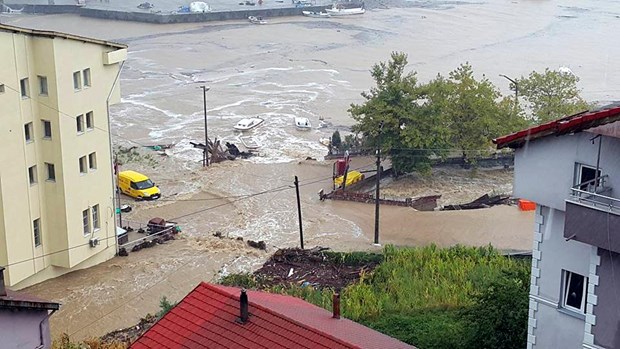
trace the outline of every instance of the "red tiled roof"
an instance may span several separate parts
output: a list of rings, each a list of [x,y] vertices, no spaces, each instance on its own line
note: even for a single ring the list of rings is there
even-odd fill
[[[585,112],[569,116],[540,125],[508,135],[494,139],[493,141],[499,149],[506,147],[515,148],[519,148],[529,141],[540,138],[552,135],[556,136],[571,133],[578,132],[620,120],[620,107],[615,107],[589,112]]]
[[[333,319],[330,312],[294,297],[255,291],[247,291],[249,302],[249,321],[244,324],[238,323],[240,289],[203,283],[199,285],[132,345],[132,349],[157,348],[264,348],[268,349],[311,348],[337,349],[341,348],[396,349],[414,349],[414,347],[347,319]]]
[[[52,302],[35,297],[27,294],[6,289],[7,296],[0,296],[0,307],[7,308],[27,308],[44,309],[55,310],[59,309],[60,305],[59,303]]]

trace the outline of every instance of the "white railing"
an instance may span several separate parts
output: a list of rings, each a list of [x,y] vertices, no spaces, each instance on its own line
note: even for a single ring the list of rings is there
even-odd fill
[[[617,214],[620,214],[620,199],[600,194],[612,189],[606,185],[608,178],[608,174],[595,179],[579,184],[571,188],[570,196],[568,200],[577,203],[594,208]],[[588,186],[584,189],[580,189],[585,186]]]

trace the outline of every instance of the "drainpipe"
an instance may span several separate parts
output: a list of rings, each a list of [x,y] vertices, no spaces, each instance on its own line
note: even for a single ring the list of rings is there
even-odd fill
[[[116,232],[116,208],[115,204],[116,200],[116,195],[121,195],[116,192],[115,176],[114,171],[114,160],[112,144],[111,135],[110,107],[109,102],[114,89],[119,79],[122,69],[124,65],[125,61],[123,61],[120,66],[117,74],[110,89],[108,96],[106,100],[106,106],[108,126],[108,135],[110,156],[111,164],[113,165],[111,169],[112,177],[112,190],[113,194],[112,201],[113,212],[114,222],[113,232],[116,244],[116,255],[119,252],[118,239]],[[109,242],[109,238],[106,234],[106,242]],[[120,210],[120,202],[118,207]]]
[[[41,321],[39,325],[40,337],[40,345],[35,348],[36,349],[41,349],[45,348],[44,338],[43,329],[43,323],[51,317],[57,310],[58,309],[53,309],[51,313],[50,313],[43,319]]]

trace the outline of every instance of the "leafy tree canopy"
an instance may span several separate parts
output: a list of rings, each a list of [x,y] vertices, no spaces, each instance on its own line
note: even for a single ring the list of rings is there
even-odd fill
[[[562,72],[548,69],[547,67],[543,73],[539,73],[535,71],[531,72],[527,78],[523,77],[517,81],[518,85],[519,93],[528,104],[531,109],[533,121],[538,124],[548,122],[565,116],[570,115],[590,109],[591,106],[580,96],[580,91],[577,87],[580,78],[569,72]]]

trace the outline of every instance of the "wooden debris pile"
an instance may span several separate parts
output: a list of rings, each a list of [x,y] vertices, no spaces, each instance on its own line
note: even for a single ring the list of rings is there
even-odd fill
[[[490,196],[486,194],[482,196],[471,202],[463,204],[447,205],[441,208],[441,210],[462,210],[475,209],[486,208],[491,207],[497,205],[509,205],[514,203],[509,195],[498,195]]]
[[[279,250],[258,270],[254,274],[260,277],[263,284],[268,287],[278,285],[295,284],[304,287],[330,288],[339,289],[344,287],[358,280],[361,274],[372,271],[378,264],[378,262],[373,262],[361,263],[353,265],[350,263],[347,264],[336,261],[324,253],[328,248],[317,247],[312,249],[302,250],[297,248],[293,249],[283,249]]]

